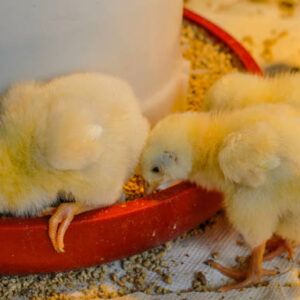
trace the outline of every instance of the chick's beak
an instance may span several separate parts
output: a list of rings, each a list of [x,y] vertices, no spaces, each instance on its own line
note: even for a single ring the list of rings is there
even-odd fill
[[[147,195],[152,193],[156,190],[163,190],[170,187],[175,185],[179,183],[181,181],[177,180],[169,180],[167,181],[161,181],[155,182],[151,184],[150,184],[147,182],[145,182],[144,186],[144,190],[145,190]]]
[[[147,195],[153,193],[157,188],[160,184],[160,182],[155,182],[151,184],[150,184],[147,182],[145,182],[144,187],[145,190]]]

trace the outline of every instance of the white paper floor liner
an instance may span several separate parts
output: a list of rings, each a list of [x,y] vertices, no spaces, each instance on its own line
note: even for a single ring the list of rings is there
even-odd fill
[[[217,219],[217,223],[212,228],[208,228],[205,233],[190,237],[173,244],[167,251],[164,256],[164,260],[168,261],[170,268],[170,273],[173,283],[169,285],[163,282],[155,273],[147,272],[147,280],[154,282],[172,291],[172,294],[162,295],[148,295],[141,293],[137,293],[121,297],[114,299],[131,300],[181,300],[224,299],[250,299],[254,300],[267,299],[277,300],[288,299],[300,299],[300,282],[298,276],[300,265],[300,248],[296,249],[295,261],[290,261],[287,254],[284,254],[270,262],[264,263],[264,267],[268,269],[277,269],[281,273],[274,278],[268,277],[261,281],[269,281],[269,285],[265,286],[248,288],[241,291],[231,291],[226,293],[212,292],[193,292],[187,293],[182,291],[191,288],[191,286],[195,272],[201,271],[205,276],[207,280],[207,286],[215,290],[219,287],[233,281],[222,275],[215,270],[204,264],[205,261],[212,258],[212,253],[219,253],[217,261],[227,266],[233,266],[236,264],[235,259],[238,256],[244,256],[250,253],[248,248],[237,241],[242,241],[241,236],[231,228],[224,216],[220,215]],[[115,267],[118,273],[124,272],[121,268],[119,262],[115,262]],[[111,289],[118,288],[111,282],[106,283]]]

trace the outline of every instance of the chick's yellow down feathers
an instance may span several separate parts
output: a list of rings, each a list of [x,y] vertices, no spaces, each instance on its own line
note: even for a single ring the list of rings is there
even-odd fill
[[[244,237],[246,241],[256,254],[254,261],[260,261],[264,248],[265,242],[275,234],[285,239],[300,242],[300,178],[300,114],[290,106],[282,104],[260,104],[233,111],[228,110],[211,112],[174,114],[159,122],[151,132],[141,159],[141,169],[144,177],[150,183],[167,181],[168,179],[189,180],[209,190],[215,189],[224,193],[224,208],[231,223]],[[264,271],[256,271],[242,284],[235,288],[246,286],[258,280]],[[171,154],[167,158],[166,153]]]
[[[63,191],[74,195],[76,203],[82,206],[77,212],[110,205],[118,200],[122,191],[122,186],[136,166],[149,129],[148,121],[142,116],[137,98],[128,84],[118,78],[96,73],[83,73],[60,77],[48,82],[31,82],[18,84],[12,87],[1,99],[2,111],[0,133],[0,212],[8,212],[19,216],[36,214],[56,201],[58,192]]]
[[[247,73],[233,72],[224,76],[211,86],[204,99],[203,106],[203,110],[207,111],[228,109],[230,110],[249,106],[261,103],[283,103],[291,105],[300,110],[300,73],[291,74],[287,73],[279,74],[273,77],[264,77],[257,75]]]

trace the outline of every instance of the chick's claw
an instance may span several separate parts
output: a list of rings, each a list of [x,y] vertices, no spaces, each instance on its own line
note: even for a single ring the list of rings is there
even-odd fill
[[[216,262],[212,261],[209,262],[209,265],[223,274],[236,280],[243,280],[236,284],[222,287],[218,290],[221,292],[225,292],[234,289],[238,289],[248,287],[259,282],[260,279],[265,276],[274,276],[278,274],[276,270],[268,270],[262,269],[263,254],[265,247],[265,242],[264,244],[253,249],[249,267],[248,270],[238,270],[227,268]]]
[[[225,292],[232,289],[238,289],[247,287],[258,282],[261,277],[268,276],[273,276],[277,275],[277,271],[271,270],[262,269],[257,272],[256,272],[249,274],[250,272],[246,270],[239,270],[228,268],[216,262],[213,261],[209,263],[210,266],[225,275],[236,280],[242,280],[242,281],[234,285],[222,287],[218,291]]]
[[[208,262],[209,266],[217,270],[224,275],[228,277],[232,278],[236,280],[241,280],[245,278],[246,277],[246,273],[245,271],[228,268],[212,260],[211,260],[209,261]]]
[[[71,222],[76,214],[79,214],[89,209],[84,209],[80,204],[76,203],[64,203],[59,206],[56,210],[52,211],[52,215],[49,222],[49,236],[55,250],[60,253],[64,252],[64,237],[65,233]]]
[[[247,277],[242,281],[236,284],[222,287],[217,291],[224,292],[226,292],[230,290],[237,289],[245,288],[258,283],[261,277],[268,276],[274,276],[278,274],[276,271],[272,270],[266,270],[262,269],[261,272],[262,270],[261,274],[247,274]]]

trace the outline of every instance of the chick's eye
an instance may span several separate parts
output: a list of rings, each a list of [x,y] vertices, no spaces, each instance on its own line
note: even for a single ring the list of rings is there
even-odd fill
[[[153,173],[159,173],[160,171],[159,167],[153,167],[152,170]]]

